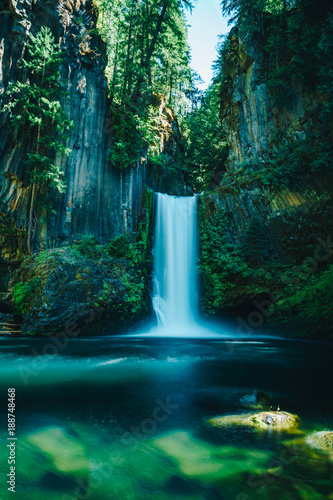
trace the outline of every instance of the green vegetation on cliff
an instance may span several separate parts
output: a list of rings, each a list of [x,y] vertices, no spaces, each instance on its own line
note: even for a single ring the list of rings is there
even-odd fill
[[[11,283],[12,289],[12,305],[14,313],[18,319],[24,319],[22,333],[32,335],[64,334],[69,336],[90,335],[102,332],[113,333],[129,327],[135,322],[147,317],[151,312],[150,288],[151,254],[152,191],[145,190],[137,233],[130,236],[124,235],[115,238],[106,245],[99,244],[95,236],[87,235],[71,244],[61,248],[45,251],[27,258],[16,272]]]
[[[160,143],[161,124],[159,111],[155,96],[164,96],[167,102],[167,106],[172,108],[176,114],[182,115],[186,112],[190,104],[188,97],[193,76],[189,64],[189,49],[187,41],[187,31],[184,12],[184,8],[193,8],[190,0],[160,0],[156,2],[136,1],[98,0],[100,11],[98,29],[107,45],[108,64],[106,70],[109,82],[110,111],[113,142],[110,151],[111,163],[122,168],[130,167],[137,161],[140,150],[148,149],[149,156],[158,157],[163,151],[163,147]]]
[[[278,331],[282,331],[286,330],[292,332],[292,336],[304,338],[323,338],[327,340],[333,340],[332,313],[333,281],[333,264],[327,266],[323,272],[304,275],[302,279],[298,282],[289,284],[284,288],[282,296],[272,308],[272,315],[269,321],[269,326],[274,326]]]
[[[237,178],[240,184],[255,179],[276,190],[295,186],[300,180],[324,173],[332,172],[333,136],[332,122],[333,96],[331,83],[333,71],[332,55],[333,45],[333,11],[327,2],[310,0],[302,1],[263,0],[251,2],[244,0],[223,0],[222,5],[223,12],[228,15],[232,15],[236,24],[226,39],[221,43],[217,64],[222,85],[222,114],[226,98],[233,95],[235,75],[230,74],[230,65],[235,57],[235,40],[240,38],[243,52],[249,45],[260,59],[260,70],[257,74],[258,81],[267,87],[272,107],[276,117],[285,114],[279,123],[278,117],[268,139],[268,144],[264,151],[254,152],[250,147],[246,155],[233,170],[241,169],[241,175]],[[295,130],[287,125],[293,119],[286,111],[298,107],[301,94],[308,102],[308,111]],[[254,59],[244,53],[242,57],[247,57],[243,64],[251,64]],[[224,180],[226,184],[230,182],[228,174]]]
[[[220,119],[219,113],[220,103],[220,83],[218,79],[215,80],[199,100],[198,104],[186,117],[183,124],[183,132],[187,140],[185,160],[185,165],[188,181],[195,190],[200,191],[213,188],[219,185],[221,178],[225,171],[225,163],[228,153],[228,145],[226,141],[226,137]]]
[[[220,210],[210,216],[205,216],[204,201],[200,202],[200,239],[201,249],[200,274],[202,283],[203,303],[203,309],[206,314],[213,314],[224,307],[232,300],[233,294],[233,289],[239,285],[245,288],[251,284],[251,279],[254,275],[248,265],[242,257],[240,249],[238,248],[229,241],[226,230],[228,221],[224,211]]]
[[[2,108],[2,112],[9,112],[12,124],[16,130],[21,127],[27,127],[27,132],[31,137],[35,137],[33,152],[27,152],[25,160],[32,186],[32,191],[29,211],[28,234],[28,250],[31,254],[31,244],[32,222],[36,200],[41,209],[41,213],[45,216],[53,212],[51,200],[47,197],[49,188],[53,188],[61,193],[65,191],[64,174],[59,165],[54,163],[55,155],[60,154],[68,155],[69,151],[64,144],[67,133],[72,125],[66,116],[63,106],[60,102],[60,98],[64,96],[60,81],[60,65],[64,54],[58,49],[51,31],[48,27],[42,26],[36,37],[30,35],[27,45],[28,55],[22,59],[22,64],[27,71],[25,81],[20,81],[10,84],[6,92],[6,102]]]

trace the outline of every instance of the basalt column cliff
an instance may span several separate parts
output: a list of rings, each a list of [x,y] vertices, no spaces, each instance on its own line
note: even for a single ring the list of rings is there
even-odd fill
[[[133,169],[122,170],[111,167],[107,158],[113,124],[107,114],[107,83],[104,71],[107,62],[105,46],[96,29],[98,11],[91,1],[61,1],[41,2],[3,0],[0,4],[0,93],[3,95],[10,82],[20,80],[24,74],[22,59],[26,51],[27,38],[29,34],[36,34],[42,25],[49,26],[65,55],[62,66],[62,87],[68,93],[64,103],[67,116],[74,122],[67,144],[71,151],[68,157],[59,155],[54,161],[64,169],[67,188],[64,194],[51,193],[55,213],[47,223],[40,222],[37,212],[34,215],[34,247],[39,249],[52,247],[74,235],[87,234],[96,235],[99,240],[105,241],[127,230],[132,230],[135,223],[145,175],[145,166],[142,158]],[[0,208],[3,224],[14,232],[26,228],[31,187],[23,158],[35,139],[31,134],[27,137],[24,130],[13,132],[7,113],[1,113],[0,160]],[[4,245],[12,255],[6,256],[15,261],[17,248],[3,241]]]

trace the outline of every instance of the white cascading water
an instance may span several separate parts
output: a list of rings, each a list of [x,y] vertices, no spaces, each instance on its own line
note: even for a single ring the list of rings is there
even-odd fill
[[[198,247],[197,242],[197,197],[179,197],[155,193],[156,211],[155,240],[153,253],[154,259],[154,287],[153,306],[157,316],[159,328],[173,335],[180,333],[185,333],[197,327],[198,307],[198,284],[196,268]]]
[[[153,305],[159,324],[147,331],[134,334],[134,336],[193,338],[235,338],[235,333],[224,323],[204,320],[199,313],[199,283],[197,270],[198,256],[198,231],[197,196],[178,197],[159,193],[155,193],[156,216],[153,255],[154,261],[154,278]]]

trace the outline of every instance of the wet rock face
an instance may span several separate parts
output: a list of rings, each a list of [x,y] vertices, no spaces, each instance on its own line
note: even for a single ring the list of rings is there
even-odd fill
[[[51,218],[46,226],[41,223],[37,214],[35,232],[35,248],[51,247],[57,238],[67,239],[73,232],[77,235],[88,233],[96,235],[100,240],[105,241],[135,227],[145,173],[145,164],[140,162],[132,169],[124,171],[111,167],[107,159],[111,135],[111,121],[107,114],[107,82],[103,71],[107,62],[105,44],[95,32],[98,12],[92,1],[74,0],[63,1],[55,0],[48,2],[24,0],[1,0],[0,5],[0,97],[5,91],[10,81],[15,81],[25,77],[21,62],[26,50],[27,34],[36,34],[42,25],[49,26],[65,55],[61,75],[64,90],[68,93],[64,103],[67,115],[74,123],[67,145],[71,150],[70,157],[56,157],[56,163],[60,164],[65,172],[67,187],[65,194],[50,193],[57,214]],[[30,150],[36,138],[24,135],[24,131],[14,132],[6,114],[0,114],[0,210],[14,218],[19,228],[24,227],[27,220],[31,189],[24,161],[26,152]],[[76,208],[69,217],[67,209],[69,203]]]

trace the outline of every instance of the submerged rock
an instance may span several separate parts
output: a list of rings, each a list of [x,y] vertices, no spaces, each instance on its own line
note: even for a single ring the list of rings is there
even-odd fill
[[[275,431],[290,430],[298,428],[299,416],[283,411],[267,411],[254,414],[238,415],[229,415],[208,420],[208,424],[217,427],[223,427],[239,425],[241,426],[254,427],[261,430],[266,430],[270,429]]]
[[[333,433],[326,431],[312,433],[305,437],[301,437],[297,439],[288,440],[281,443],[279,456],[283,459],[284,467],[293,474],[308,476],[322,480],[327,480],[328,476],[332,476],[333,472],[333,447],[329,448],[332,437],[326,435]]]
[[[89,472],[89,460],[87,456],[86,449],[80,439],[69,434],[65,429],[56,427],[50,427],[36,432],[25,437],[23,441],[31,447],[33,452],[39,454],[47,460],[48,466],[56,473],[73,475],[76,477],[85,477]]]
[[[152,447],[161,452],[170,459],[176,468],[178,475],[184,475],[188,479],[195,479],[204,483],[211,482],[234,476],[252,469],[263,471],[265,470],[265,465],[272,455],[268,450],[253,450],[231,445],[217,446],[199,439],[195,439],[190,432],[175,431],[161,436],[151,442]]]
[[[261,410],[259,409],[265,410],[269,409],[272,404],[272,400],[271,396],[260,390],[246,390],[235,394],[234,396],[243,407],[247,408],[256,409]]]
[[[321,431],[310,434],[306,439],[306,442],[310,447],[325,451],[331,452],[333,459],[333,431]]]

